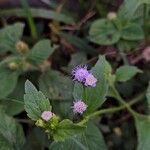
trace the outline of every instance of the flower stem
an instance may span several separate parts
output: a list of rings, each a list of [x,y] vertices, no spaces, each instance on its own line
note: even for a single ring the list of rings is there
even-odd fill
[[[130,109],[130,113],[131,112],[133,113],[131,114],[136,113],[129,107],[135,104],[140,101],[140,100],[144,98],[145,94],[145,91],[141,93],[134,98],[128,103],[124,102],[124,100],[122,100],[122,99],[119,94],[116,90],[116,89],[113,88],[114,91],[115,89],[114,93],[115,92],[117,98],[119,99],[121,98],[121,103],[124,104],[118,107],[109,108],[100,110],[93,113],[87,116],[85,116],[85,117],[82,121],[78,123],[78,125],[82,125],[86,123],[92,118],[96,116],[98,116],[104,114],[114,113],[122,110],[128,107]],[[139,115],[138,112],[137,115]]]

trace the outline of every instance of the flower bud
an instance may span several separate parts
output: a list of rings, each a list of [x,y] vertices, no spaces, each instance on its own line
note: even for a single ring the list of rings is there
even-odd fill
[[[35,124],[36,126],[40,127],[45,128],[45,123],[42,119],[38,119]]]
[[[18,64],[14,62],[10,62],[8,65],[8,67],[12,70],[17,70],[19,66],[18,65]]]
[[[117,18],[117,14],[114,12],[110,12],[107,14],[107,18],[110,20],[113,20]]]
[[[16,49],[19,53],[24,54],[26,54],[29,50],[29,49],[28,45],[24,42],[22,41],[18,41],[16,44]]]
[[[53,116],[50,121],[50,127],[52,130],[56,129],[57,126],[59,122],[59,117],[54,114],[53,115]]]

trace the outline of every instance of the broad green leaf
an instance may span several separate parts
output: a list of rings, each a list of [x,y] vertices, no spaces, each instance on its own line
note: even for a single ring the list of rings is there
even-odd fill
[[[148,0],[124,0],[124,1],[121,7],[120,8],[118,13],[120,17],[126,18],[129,19],[134,19],[136,11],[141,5],[146,4],[150,4],[150,1]]]
[[[14,150],[10,143],[0,134],[0,146],[1,150]]]
[[[58,125],[53,135],[54,141],[63,141],[70,138],[71,137],[75,135],[81,134],[84,130],[86,128],[83,126],[81,126],[73,123],[71,120],[66,119],[62,121],[58,124]]]
[[[108,88],[108,84],[107,80],[111,71],[111,67],[107,61],[106,60],[104,56],[100,56],[99,59],[95,65],[92,69],[91,71],[95,77],[96,77],[98,81],[96,87],[92,88],[89,87],[85,88],[85,93],[84,95],[84,90],[82,85],[78,83],[75,84],[74,89],[73,95],[75,100],[82,99],[88,105],[87,112],[88,113],[92,113],[94,111],[103,104],[105,100],[105,96],[107,95]],[[87,96],[84,96],[85,95]]]
[[[9,146],[10,150],[20,150],[23,146],[25,142],[25,138],[24,135],[23,130],[20,124],[19,124],[12,118],[8,116],[2,112],[0,114],[0,141],[4,144],[7,142],[7,144],[5,148],[8,148]],[[1,140],[1,138],[3,138],[2,141]],[[5,150],[7,149],[3,149]]]
[[[140,25],[133,23],[128,24],[125,28],[124,27],[121,33],[121,37],[126,40],[139,40],[144,39],[144,33],[142,27]]]
[[[99,130],[94,124],[90,123],[91,124],[88,124],[87,128],[82,135],[80,135],[76,136],[64,141],[65,142],[54,142],[50,145],[49,150],[66,150],[70,149],[77,150],[107,150],[107,148],[105,144],[104,140],[100,131]]]
[[[116,81],[125,82],[129,80],[133,77],[138,73],[142,73],[142,71],[136,67],[135,66],[131,66],[125,65],[126,66],[121,66],[121,67],[117,69],[116,74]]]
[[[94,21],[91,26],[89,33],[89,37],[91,41],[97,44],[106,45],[110,45],[115,43],[119,41],[120,37],[120,31],[116,29],[116,28],[112,22],[106,19],[100,19],[95,21]]]
[[[0,71],[0,98],[4,98],[10,94],[14,89],[17,83],[18,77],[19,76],[18,72],[9,70],[10,69],[2,68],[1,66]]]
[[[7,113],[5,114],[12,115],[16,115],[20,113],[24,110],[24,102],[23,98],[24,94],[24,87],[25,79],[19,79],[15,89],[14,90],[8,97],[8,100],[5,100],[4,103],[6,107],[5,112]]]
[[[72,99],[72,94],[73,86],[72,82],[70,78],[57,71],[51,70],[49,70],[49,71],[42,74],[39,80],[39,85],[40,89],[48,98],[58,100]]]
[[[46,40],[42,40],[35,44],[34,46],[28,54],[27,58],[29,61],[30,62],[36,65],[40,64],[45,60],[52,54],[55,49],[55,47],[51,47],[50,43],[51,45],[51,42],[50,41],[45,39]]]
[[[51,106],[49,101],[42,92],[37,90],[31,82],[27,80],[25,84],[25,93],[24,97],[25,109],[27,113],[28,117],[32,118],[31,119],[36,121],[37,120],[40,118],[43,111],[51,111]]]
[[[32,15],[32,17],[37,18],[52,19],[68,24],[73,24],[75,22],[72,17],[69,16],[61,13],[58,13],[55,11],[45,9],[37,8],[30,8],[30,11]],[[1,10],[0,12],[0,16],[6,17],[7,16],[13,16],[22,17],[26,17],[26,11],[25,13],[23,9],[9,9],[7,10]]]
[[[147,118],[141,118],[140,116],[136,116],[135,118],[137,133],[138,139],[138,143],[137,150],[149,150],[150,146],[149,147],[150,135],[150,120],[149,118],[145,119]]]
[[[0,52],[5,52],[10,51],[14,53],[16,53],[16,49],[15,46],[17,42],[18,41],[19,41],[22,36],[24,27],[24,24],[20,23],[16,23],[12,25],[9,25],[5,27],[0,30]]]

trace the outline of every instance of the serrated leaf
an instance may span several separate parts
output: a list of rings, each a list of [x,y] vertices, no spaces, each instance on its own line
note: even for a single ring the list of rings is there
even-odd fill
[[[91,71],[95,77],[96,77],[98,81],[96,87],[92,88],[85,88],[86,95],[86,97],[82,96],[84,95],[84,90],[82,85],[78,83],[75,84],[74,89],[73,95],[75,100],[82,99],[88,105],[87,112],[88,113],[92,113],[94,111],[104,103],[106,95],[107,95],[108,88],[108,84],[107,80],[109,75],[111,72],[111,67],[107,61],[106,60],[104,56],[100,56],[99,59],[96,64],[92,69]]]
[[[91,26],[89,33],[89,37],[91,41],[97,44],[106,45],[110,45],[115,43],[119,41],[120,37],[120,31],[116,29],[116,28],[112,22],[106,19],[100,19],[95,21],[94,21]]]
[[[4,98],[10,94],[14,89],[17,83],[18,77],[19,76],[18,72],[9,70],[9,69],[4,68],[0,68],[0,98]]]
[[[136,67],[135,66],[131,66],[125,65],[126,66],[121,66],[121,67],[117,69],[116,74],[116,81],[125,82],[129,80],[133,77],[138,73],[142,73],[142,71]]]
[[[5,143],[7,140],[7,146],[5,147],[9,146],[11,150],[12,147],[12,150],[20,150],[23,146],[25,142],[25,138],[24,135],[23,130],[20,124],[19,124],[12,118],[1,112],[0,115],[0,133],[3,138],[4,141],[5,139]]]
[[[39,65],[40,64],[45,60],[52,54],[56,47],[51,47],[50,43],[51,45],[50,41],[45,39],[46,40],[42,40],[35,44],[34,46],[28,54],[27,59],[28,61],[35,65]]]
[[[71,120],[67,119],[66,119],[62,121],[58,124],[58,125],[56,129],[56,130],[53,135],[54,141],[63,141],[73,136],[80,134],[84,131],[85,127],[86,126],[81,126],[73,123]]]
[[[94,124],[90,123],[89,123],[87,127],[87,128],[82,135],[79,135],[77,136],[64,141],[65,142],[54,142],[50,145],[49,150],[60,150],[61,147],[61,150],[67,150],[71,148],[73,148],[73,150],[107,150],[107,148],[105,144],[104,140],[100,131],[99,130]]]
[[[144,33],[142,27],[140,25],[133,23],[128,24],[125,28],[124,27],[121,33],[121,37],[126,40],[131,40],[131,41],[144,39]]]
[[[0,52],[5,52],[10,51],[14,53],[16,53],[16,50],[15,45],[17,42],[18,41],[19,41],[23,33],[24,25],[25,24],[20,23],[16,23],[12,25],[9,25],[5,27],[0,30]]]
[[[27,113],[27,114],[31,119],[36,121],[37,120],[40,118],[43,111],[51,111],[51,106],[49,101],[42,92],[37,90],[31,82],[27,80],[25,84],[25,93],[24,97],[25,109]]]
[[[49,70],[49,71],[42,74],[39,80],[39,85],[40,89],[48,98],[53,99],[60,100],[58,99],[62,100],[65,100],[72,99],[72,92],[73,86],[72,82],[70,78],[57,71],[51,70]]]

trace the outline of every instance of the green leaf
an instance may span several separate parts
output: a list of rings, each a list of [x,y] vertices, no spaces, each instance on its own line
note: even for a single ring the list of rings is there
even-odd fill
[[[148,118],[143,118],[143,117],[141,118],[140,116],[137,116],[135,117],[136,125],[138,140],[138,143],[137,150],[149,150],[150,146],[149,148],[150,134],[150,119]]]
[[[42,40],[40,41],[34,45],[34,46],[28,54],[27,59],[32,63],[35,65],[41,64],[44,60],[45,60],[52,54],[55,49],[55,47],[51,47],[50,43],[51,44],[49,40]]]
[[[72,17],[69,16],[65,14],[59,13],[58,13],[55,11],[49,10],[38,8],[30,8],[30,12],[32,15],[32,17],[37,18],[52,19],[68,24],[73,24],[75,22]],[[6,17],[7,16],[25,17],[26,17],[26,12],[22,9],[7,9],[9,10],[4,10],[0,11],[0,16]]]
[[[116,28],[112,22],[106,19],[101,19],[94,21],[91,26],[89,33],[89,37],[91,41],[97,44],[106,45],[110,45],[115,43],[119,41],[120,37],[120,33]]]
[[[134,40],[132,41],[136,40],[139,40],[144,39],[144,33],[142,27],[140,25],[133,23],[128,24],[125,28],[124,27],[121,33],[121,37],[126,40]]]
[[[8,100],[5,100],[4,103],[6,107],[5,112],[7,113],[5,114],[12,115],[16,115],[20,113],[24,110],[24,102],[23,98],[24,94],[24,84],[26,79],[19,79],[15,89],[14,90],[8,97],[9,97]],[[12,98],[12,102],[11,100]]]
[[[51,111],[51,106],[49,101],[41,91],[37,91],[37,90],[31,82],[27,80],[25,84],[25,93],[24,97],[25,109],[28,114],[27,114],[31,119],[36,121],[37,120],[41,117],[42,112],[48,110],[46,111]]]
[[[40,89],[48,98],[58,100],[65,100],[72,99],[72,95],[73,85],[71,79],[69,77],[65,76],[61,73],[57,71],[51,70],[49,70],[49,71],[42,74],[39,80],[39,85]]]
[[[19,41],[22,36],[24,27],[24,24],[20,23],[16,23],[12,25],[9,25],[5,27],[0,30],[0,52],[5,52],[10,51],[16,53],[16,49],[15,46],[17,42],[18,41]]]
[[[10,69],[2,68],[1,66],[0,71],[0,83],[1,81],[0,88],[0,98],[4,98],[10,94],[14,89],[17,83],[18,77],[19,76],[18,72],[9,70]]]
[[[74,87],[74,91],[73,93],[74,99],[83,99],[84,102],[88,105],[87,112],[88,113],[92,113],[94,111],[104,103],[106,95],[107,95],[108,88],[108,84],[107,80],[109,75],[111,72],[111,67],[107,61],[106,60],[104,56],[100,56],[99,59],[96,64],[92,69],[91,71],[95,77],[96,77],[98,81],[96,87],[92,88],[85,88],[85,93],[82,85],[78,83],[76,83]],[[87,96],[84,96],[85,95]]]
[[[99,130],[94,124],[90,123],[89,123],[87,127],[87,128],[82,135],[79,135],[64,141],[65,142],[54,142],[50,145],[49,150],[60,150],[61,147],[61,150],[67,150],[72,148],[74,150],[107,150],[107,148],[105,144],[104,140],[100,131]]]
[[[71,120],[66,119],[62,121],[58,124],[58,125],[56,129],[56,130],[53,135],[54,141],[63,141],[75,135],[81,134],[84,130],[86,128],[83,126],[81,126],[73,123]]]
[[[121,66],[121,67],[117,69],[116,74],[116,81],[125,82],[129,80],[133,77],[138,73],[142,73],[142,71],[136,67],[134,66],[123,65],[125,66]]]
[[[15,150],[20,150],[23,146],[25,142],[25,139],[23,131],[22,126],[19,124],[12,118],[8,116],[2,112],[1,111],[0,116],[0,142],[2,137],[3,138],[2,141],[3,139],[3,144],[7,142],[7,144],[6,149],[9,145],[10,149]]]

